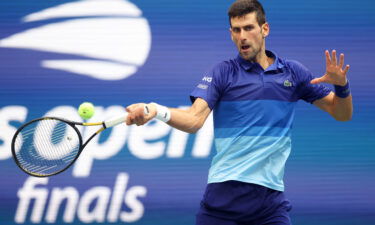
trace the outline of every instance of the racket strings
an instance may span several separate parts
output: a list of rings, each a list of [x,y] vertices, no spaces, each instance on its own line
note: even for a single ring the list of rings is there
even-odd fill
[[[15,144],[16,150],[16,157],[21,167],[25,170],[35,175],[44,176],[56,173],[63,170],[73,162],[79,152],[80,146],[80,138],[76,131],[68,123],[53,119],[45,119],[43,120],[36,121],[24,127],[19,133],[16,138]]]

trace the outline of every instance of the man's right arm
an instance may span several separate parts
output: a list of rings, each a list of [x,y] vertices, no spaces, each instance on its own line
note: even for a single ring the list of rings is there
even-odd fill
[[[169,125],[184,132],[193,133],[197,132],[203,125],[211,111],[206,101],[198,97],[194,102],[192,106],[186,109],[168,108],[170,112],[170,120],[166,123]],[[139,126],[144,124],[154,118],[157,114],[157,109],[156,105],[152,103],[148,104],[140,103],[127,106],[126,111],[129,113],[126,122],[127,125],[135,124]],[[145,105],[149,109],[149,113],[145,115],[144,111]]]

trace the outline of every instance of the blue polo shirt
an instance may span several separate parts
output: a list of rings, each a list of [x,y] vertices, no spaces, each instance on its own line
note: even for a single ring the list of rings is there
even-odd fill
[[[213,159],[209,172],[208,183],[213,183],[234,180],[261,185],[275,190],[284,191],[283,179],[285,163],[291,151],[291,130],[294,118],[296,102],[300,99],[311,103],[328,95],[331,90],[321,85],[315,85],[309,84],[313,77],[310,71],[297,61],[280,59],[276,54],[270,51],[265,51],[268,56],[274,58],[274,63],[265,70],[257,63],[252,63],[240,57],[219,63],[207,72],[191,94],[192,102],[197,98],[203,98],[213,112],[214,122],[214,142],[217,152]]]

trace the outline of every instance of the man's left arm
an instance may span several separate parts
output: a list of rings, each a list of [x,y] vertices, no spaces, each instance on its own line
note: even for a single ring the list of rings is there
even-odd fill
[[[339,64],[337,62],[336,51],[333,49],[331,58],[329,51],[325,51],[326,59],[326,73],[321,77],[311,80],[311,84],[326,83],[333,84],[335,88],[335,93],[333,92],[322,98],[313,102],[314,105],[327,112],[338,121],[347,121],[352,118],[353,108],[352,101],[352,97],[350,93],[349,84],[346,75],[349,69],[349,65],[346,65],[343,70],[344,62],[344,55],[340,54]]]

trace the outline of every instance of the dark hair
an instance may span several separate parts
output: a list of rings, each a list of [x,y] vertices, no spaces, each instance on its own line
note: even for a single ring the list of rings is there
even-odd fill
[[[244,16],[249,13],[256,12],[256,16],[258,24],[262,25],[266,22],[266,18],[264,9],[260,2],[256,0],[236,0],[230,7],[228,11],[229,21],[231,27],[231,19],[236,17],[240,17]]]

